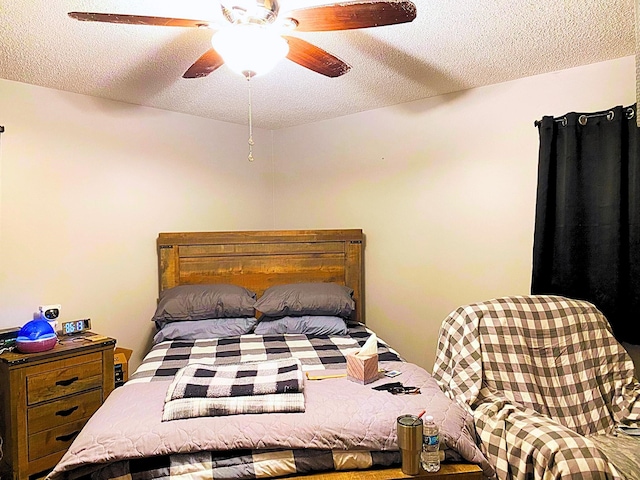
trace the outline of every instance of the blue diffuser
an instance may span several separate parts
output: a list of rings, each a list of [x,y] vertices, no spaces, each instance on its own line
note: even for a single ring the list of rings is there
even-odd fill
[[[54,348],[57,343],[57,336],[53,328],[47,320],[38,319],[27,322],[20,330],[16,342],[17,350],[23,353],[33,353],[46,351]]]

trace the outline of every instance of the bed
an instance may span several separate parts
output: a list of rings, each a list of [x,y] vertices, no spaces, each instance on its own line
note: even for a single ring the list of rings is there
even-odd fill
[[[494,472],[477,446],[472,416],[444,395],[430,375],[420,367],[403,360],[397,352],[366,327],[364,285],[364,235],[360,229],[315,230],[161,233],[157,240],[159,295],[158,308],[152,319],[158,328],[152,347],[128,382],[115,390],[85,426],[47,480],[83,478],[89,476],[97,480],[117,479],[194,478],[254,478],[291,477],[352,478],[349,472],[366,470],[378,479],[402,478],[395,428],[397,416],[427,410],[441,427],[443,466],[439,475],[423,474],[429,478],[479,479]],[[346,371],[347,357],[373,342],[380,370],[396,370],[402,373],[393,379],[383,376],[372,382],[359,381],[358,372]],[[419,388],[419,395],[400,388],[399,396],[373,387],[395,382]]]

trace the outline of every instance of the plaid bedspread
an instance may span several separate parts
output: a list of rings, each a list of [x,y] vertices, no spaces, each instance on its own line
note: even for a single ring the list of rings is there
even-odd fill
[[[640,439],[635,450],[636,473],[624,476],[596,444],[594,435],[609,435],[618,423],[632,424],[640,420],[640,385],[634,377],[634,366],[624,348],[616,341],[604,316],[592,304],[555,296],[521,296],[501,298],[461,307],[449,315],[442,324],[433,376],[450,398],[457,400],[473,413],[481,448],[496,470],[499,479],[597,479],[640,478]]]
[[[168,390],[167,401],[189,398],[210,398],[275,394],[297,393],[303,390],[303,378],[300,360],[293,358],[255,363],[213,366],[198,364],[192,364],[182,368],[177,374]]]
[[[85,478],[95,480],[134,480],[200,478],[235,478],[239,479],[268,478],[322,471],[370,469],[400,465],[401,457],[397,450],[374,451],[366,450],[323,450],[309,449],[203,451],[194,453],[181,453],[115,461],[102,466],[88,465],[65,474],[64,478]],[[308,337],[304,335],[245,335],[230,338],[188,341],[167,341],[154,345],[123,389],[153,382],[171,382],[180,370],[192,366],[196,369],[211,368],[219,379],[222,366],[229,369],[225,371],[233,378],[233,371],[239,372],[246,367],[254,369],[255,363],[294,362],[300,365],[302,371],[317,371],[329,368],[346,369],[346,354],[362,347],[372,332],[361,324],[350,324],[348,336]],[[404,362],[400,355],[383,341],[378,339],[379,362]],[[201,390],[193,395],[216,395],[224,393],[244,392],[244,388],[230,381],[222,389],[215,392]],[[463,461],[462,457],[454,450],[447,450],[448,460]],[[193,375],[188,374],[183,380],[193,383]],[[256,396],[239,396],[246,400]],[[183,394],[175,391],[178,398]],[[168,397],[173,397],[173,393],[168,392]],[[217,397],[226,401],[230,398]]]
[[[224,365],[213,365],[190,364],[180,369],[168,388],[163,413],[163,421],[207,416],[252,413],[304,412],[303,376],[300,362],[296,357],[248,364]]]
[[[183,454],[159,456],[154,458],[115,462],[104,467],[91,475],[91,480],[147,480],[151,479],[180,480],[187,478],[226,479],[253,479],[283,477],[294,474],[303,474],[321,471],[363,470],[371,468],[380,468],[399,465],[401,460],[400,451],[387,451],[379,452],[357,451],[293,449],[276,451],[260,450],[236,450],[225,452],[213,452],[205,451],[192,454]]]
[[[196,363],[206,365],[241,364],[288,358],[298,359],[301,363],[303,371],[315,371],[330,368],[346,368],[346,354],[362,347],[372,332],[361,324],[350,324],[348,336],[327,336],[309,337],[305,335],[258,335],[252,334],[218,339],[187,341],[166,341],[155,345],[145,357],[143,362],[131,377],[128,383],[172,380],[178,370],[187,365]],[[402,361],[400,355],[378,338],[378,349],[379,361]]]
[[[248,361],[267,362],[290,358],[297,359],[304,370],[318,371],[327,368],[346,370],[346,355],[363,346],[372,333],[362,325],[351,326],[349,336],[308,337],[304,335],[244,336],[216,340],[168,341],[154,346],[130,381],[112,393],[84,427],[53,471],[48,476],[48,480],[66,480],[89,477],[95,480],[183,480],[187,478],[263,478],[322,471],[372,469],[401,465],[395,431],[397,415],[428,410],[441,426],[441,439],[446,461],[466,461],[480,465],[483,471],[492,473],[493,469],[476,445],[472,416],[445,396],[433,378],[421,367],[403,361],[397,353],[378,338],[378,354],[381,366],[402,372],[396,379],[421,389],[420,395],[396,395],[370,388],[389,379],[381,378],[372,385],[364,385],[341,378],[304,382],[305,413],[277,413],[262,415],[211,416],[161,422],[169,385],[178,370],[189,365],[236,366]]]

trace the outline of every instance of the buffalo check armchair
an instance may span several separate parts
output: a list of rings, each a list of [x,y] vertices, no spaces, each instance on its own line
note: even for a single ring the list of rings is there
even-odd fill
[[[640,437],[634,437],[622,431],[625,427],[637,427],[640,419],[640,385],[634,375],[634,365],[626,351],[613,336],[609,323],[600,311],[590,303],[557,296],[532,296],[504,297],[461,307],[451,313],[442,323],[433,375],[447,395],[473,413],[478,444],[496,470],[496,478],[501,480],[574,479],[640,479]]]

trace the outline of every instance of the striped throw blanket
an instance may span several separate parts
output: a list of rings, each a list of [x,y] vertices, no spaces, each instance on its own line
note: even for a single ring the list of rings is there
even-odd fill
[[[213,365],[191,364],[181,368],[168,388],[163,413],[163,421],[188,418],[249,413],[304,412],[303,375],[300,361],[294,357],[264,362],[228,365]]]

